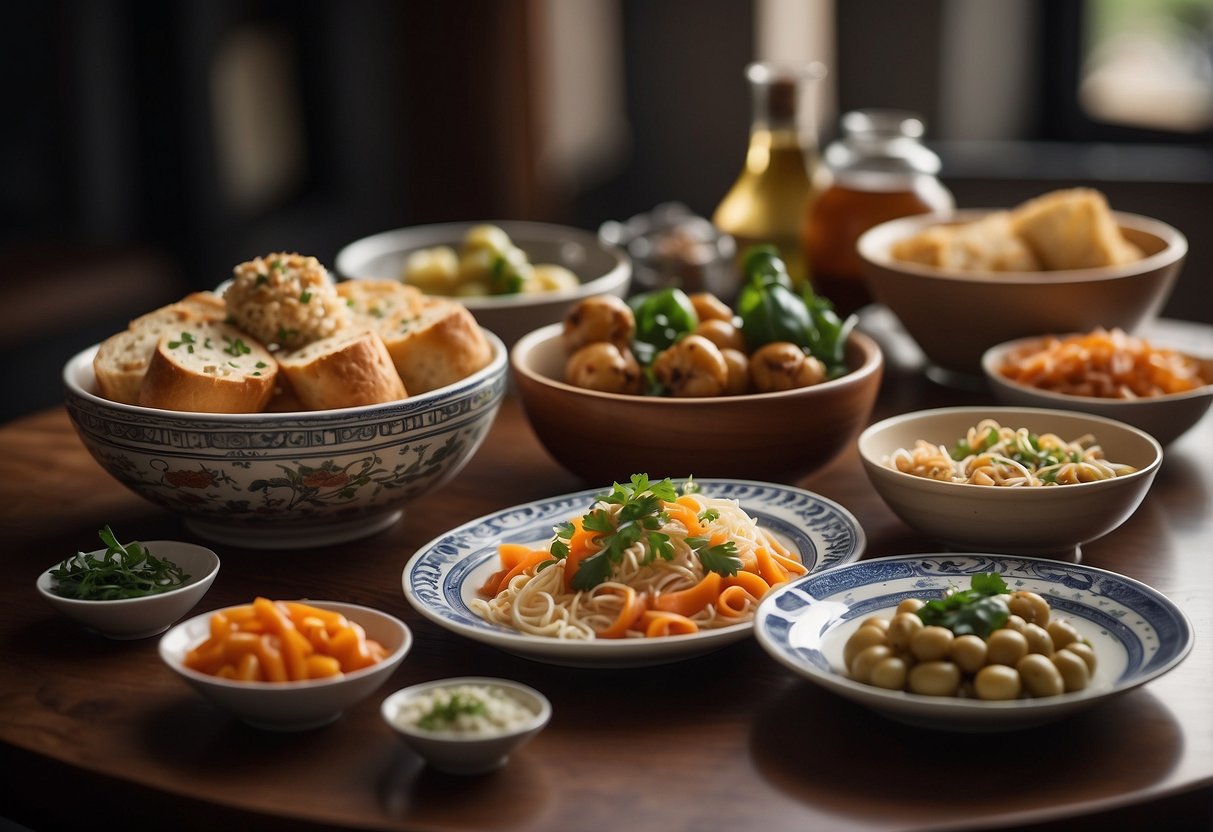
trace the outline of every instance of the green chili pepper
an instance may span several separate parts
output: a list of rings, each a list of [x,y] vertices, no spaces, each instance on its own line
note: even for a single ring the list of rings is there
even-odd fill
[[[693,332],[698,324],[698,316],[688,295],[681,289],[670,287],[636,295],[628,300],[636,321],[635,341],[650,348],[638,347],[634,349],[639,360],[645,363],[644,356],[650,356],[669,347],[684,335]]]

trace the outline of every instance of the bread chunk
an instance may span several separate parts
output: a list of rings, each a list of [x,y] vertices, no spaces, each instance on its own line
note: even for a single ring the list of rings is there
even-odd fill
[[[334,284],[325,268],[316,258],[295,253],[277,252],[239,264],[233,269],[233,278],[224,295],[233,323],[271,347],[296,349],[316,340],[333,334],[347,324],[348,314],[344,301],[337,296]]]
[[[1028,201],[1013,211],[1013,230],[1028,244],[1047,269],[1077,269],[1099,267],[1135,261],[1143,256],[1140,249],[1123,238],[1102,192],[1089,188],[1075,188],[1052,192]]]
[[[427,301],[425,294],[416,287],[389,279],[357,279],[339,282],[336,287],[337,294],[344,299],[354,324],[380,331],[390,328],[395,322],[417,318]]]
[[[305,408],[315,410],[350,407],[400,400],[407,396],[407,390],[381,337],[369,329],[347,328],[334,335],[321,339],[294,351],[279,354],[279,363],[295,395]]]
[[[891,254],[895,259],[923,264],[945,269],[971,271],[1036,271],[1042,268],[1041,262],[1030,248],[1013,231],[1010,212],[1000,211],[970,223],[933,226],[912,237],[897,241],[891,246]]]
[[[273,394],[279,366],[267,348],[238,329],[222,322],[190,321],[178,330],[160,336],[140,388],[139,405],[177,411],[212,413],[251,413],[263,410]]]
[[[385,322],[379,329],[396,368],[411,394],[416,395],[446,386],[466,377],[488,365],[492,359],[492,347],[472,314],[459,302],[429,297],[414,317]]]
[[[152,357],[162,336],[169,334],[193,323],[223,321],[227,314],[226,306],[222,298],[212,292],[196,292],[181,300],[149,312],[130,322],[127,330],[116,334],[102,342],[94,359],[93,366],[99,394],[110,400],[128,404],[139,404],[140,388]]]

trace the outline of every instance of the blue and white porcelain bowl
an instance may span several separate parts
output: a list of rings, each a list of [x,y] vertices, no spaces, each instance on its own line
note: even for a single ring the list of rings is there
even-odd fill
[[[212,541],[257,548],[295,548],[326,545],[367,536],[397,523],[407,502],[429,493],[456,476],[478,448],[492,424],[506,390],[507,351],[498,337],[486,331],[495,355],[488,366],[455,384],[395,402],[327,411],[208,414],[177,412],[116,403],[97,395],[93,369],[94,345],[70,359],[63,370],[66,409],[83,444],[109,474],[139,495],[183,517],[188,528]]]

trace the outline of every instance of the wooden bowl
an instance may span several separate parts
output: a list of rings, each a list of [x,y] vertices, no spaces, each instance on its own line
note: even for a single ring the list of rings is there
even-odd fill
[[[532,427],[547,450],[560,464],[593,485],[627,482],[632,473],[646,473],[651,477],[718,477],[794,483],[830,462],[857,437],[869,418],[882,378],[883,358],[877,343],[862,333],[852,332],[846,347],[847,375],[814,386],[790,391],[711,398],[684,399],[605,393],[575,387],[562,381],[565,358],[559,323],[537,329],[522,338],[510,352],[515,386]]]

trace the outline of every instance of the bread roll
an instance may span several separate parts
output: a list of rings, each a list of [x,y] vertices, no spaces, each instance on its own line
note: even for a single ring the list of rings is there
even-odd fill
[[[150,360],[139,393],[139,405],[170,410],[211,413],[249,413],[262,411],[273,394],[278,367],[272,354],[262,345],[240,330],[221,322],[187,322],[179,331],[162,335]]]
[[[381,337],[369,329],[349,328],[294,351],[278,354],[280,366],[299,400],[306,409],[316,410],[350,407],[398,400],[407,397],[406,388]]]
[[[227,315],[226,306],[222,298],[210,292],[196,292],[183,299],[145,314],[130,322],[127,330],[116,334],[102,342],[94,359],[93,366],[99,394],[109,400],[136,405],[139,401],[141,384],[161,337],[193,322],[222,321]]]
[[[891,255],[898,260],[920,263],[944,269],[970,271],[1039,271],[1043,265],[1030,247],[1014,233],[1010,212],[1000,211],[969,223],[933,226],[912,237],[897,241],[891,247]]]
[[[416,395],[449,385],[466,377],[488,365],[493,357],[492,347],[472,314],[458,302],[429,297],[416,317],[387,323],[379,329],[396,369],[411,394]]]

